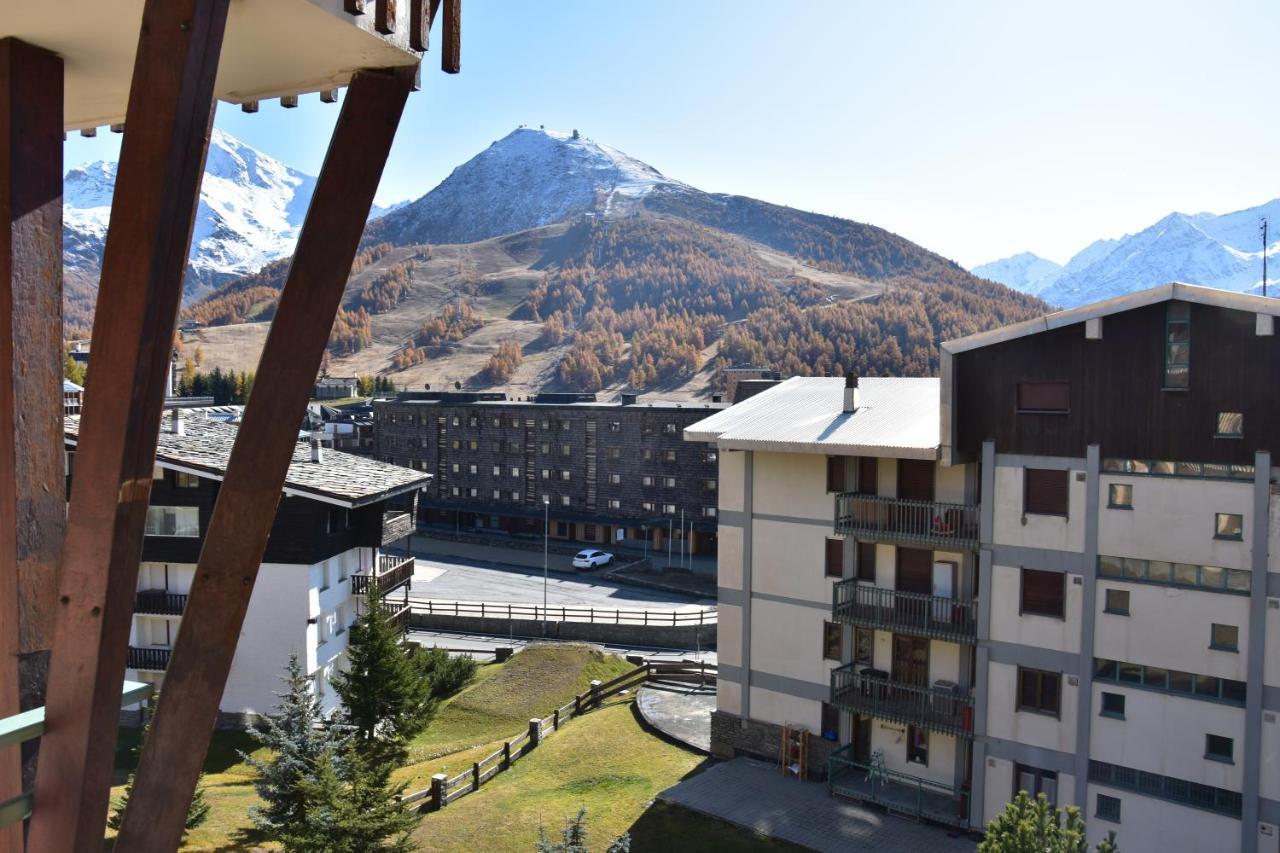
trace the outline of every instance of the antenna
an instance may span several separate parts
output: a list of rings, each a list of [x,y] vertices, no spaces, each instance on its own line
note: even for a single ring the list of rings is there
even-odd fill
[[[1262,296],[1267,297],[1267,258],[1268,236],[1268,220],[1266,216],[1260,217],[1260,233],[1262,241]]]

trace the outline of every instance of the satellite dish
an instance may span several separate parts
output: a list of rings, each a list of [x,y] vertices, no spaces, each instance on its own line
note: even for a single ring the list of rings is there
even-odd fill
[[[462,387],[460,381],[455,381],[454,386],[456,391],[457,390],[461,390]]]
[[[428,390],[429,391],[431,387],[430,383],[424,383],[424,390]]]

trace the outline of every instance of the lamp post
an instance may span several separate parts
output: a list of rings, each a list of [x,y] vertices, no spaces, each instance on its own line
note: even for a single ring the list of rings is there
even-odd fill
[[[548,576],[548,550],[549,528],[549,495],[543,495],[544,515],[544,595],[542,621],[543,635],[545,639],[547,634]]]

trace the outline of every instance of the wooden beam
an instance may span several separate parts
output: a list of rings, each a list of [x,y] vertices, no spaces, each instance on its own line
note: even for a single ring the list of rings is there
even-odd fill
[[[118,850],[170,852],[179,845],[189,804],[203,764],[249,601],[253,590],[312,387],[413,78],[412,68],[359,72],[351,81],[298,241],[285,286],[260,359],[254,393],[245,410],[204,541],[179,635],[165,677],[163,701],[158,705],[136,773],[128,808],[117,842]]]
[[[442,34],[443,46],[441,58],[442,62],[442,70],[448,73],[459,73],[460,67],[461,4],[461,0],[443,0],[443,11]]]
[[[166,378],[212,117],[214,84],[230,0],[145,0],[122,141],[110,228],[106,240],[93,333],[93,356],[90,366],[60,570],[56,625],[46,701],[48,729],[42,743],[28,843],[31,850],[82,853],[101,850],[113,767],[121,691]]]
[[[365,9],[365,0],[344,0],[344,10],[351,15],[360,15],[364,13]]]
[[[329,89],[320,91],[320,99],[322,103],[334,103],[338,100],[337,89]]]
[[[297,94],[291,95],[281,96],[280,101],[280,107],[288,109],[297,108],[299,100]]]
[[[242,112],[250,114],[257,113],[259,110],[259,100],[249,100],[242,102],[241,106]]]
[[[428,49],[431,14],[430,7],[431,0],[408,0],[410,8],[409,39],[410,49],[417,51],[424,52]]]
[[[376,0],[375,9],[375,29],[380,33],[386,35],[395,33],[396,27],[396,0]]]
[[[62,405],[62,164],[63,62],[56,54],[11,38],[0,39],[0,456],[0,667],[0,718],[42,706],[56,609],[57,569],[65,522]],[[34,782],[36,745],[0,748],[0,803],[20,795]],[[21,824],[0,828],[0,850],[22,851],[24,842]]]

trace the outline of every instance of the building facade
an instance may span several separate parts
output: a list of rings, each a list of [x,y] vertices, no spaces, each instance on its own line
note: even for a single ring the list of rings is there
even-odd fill
[[[374,401],[375,458],[434,475],[422,502],[424,522],[464,529],[542,535],[545,511],[551,537],[600,544],[647,545],[661,552],[671,536],[679,539],[682,520],[693,554],[716,553],[717,463],[714,449],[686,444],[681,438],[684,428],[725,406],[718,403],[644,401],[627,394],[621,403],[597,403],[592,395],[542,394],[528,401],[509,400],[501,393],[408,392],[393,400]]]
[[[942,379],[860,381],[860,405],[835,405],[841,380],[791,380],[687,430],[686,439],[717,444],[721,462],[721,682],[712,734],[717,751],[776,755],[783,724],[808,727],[814,764],[836,792],[954,826],[981,828],[1021,789],[1082,808],[1093,842],[1115,829],[1124,850],[1276,850],[1280,808],[1280,575],[1280,511],[1276,469],[1279,348],[1274,332],[1274,300],[1171,285],[944,344]],[[931,406],[889,386],[930,381],[939,397]]]
[[[300,442],[291,465],[220,706],[220,725],[240,725],[274,709],[288,655],[296,652],[328,714],[338,706],[328,679],[345,667],[348,629],[362,612],[371,587],[378,588],[390,613],[405,626],[414,559],[386,551],[413,531],[413,509],[417,491],[429,481],[428,476],[325,448]],[[172,650],[179,632],[196,566],[237,428],[207,419],[186,419],[177,411],[166,419],[159,443],[131,628],[126,679],[153,683],[161,690]],[[72,476],[79,418],[66,419],[68,470]]]

